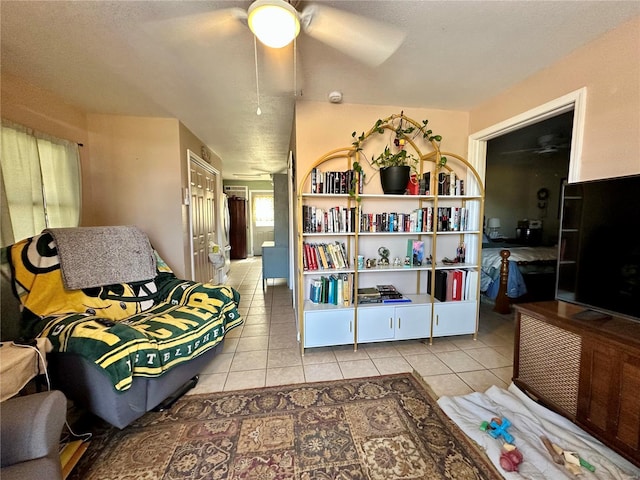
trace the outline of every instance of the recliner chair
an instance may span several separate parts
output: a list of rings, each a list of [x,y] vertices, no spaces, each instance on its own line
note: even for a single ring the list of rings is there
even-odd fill
[[[0,403],[0,454],[1,462],[0,477],[4,480],[30,480],[35,479],[62,480],[62,471],[59,453],[59,441],[66,417],[67,403],[65,395],[61,391],[54,390],[23,396],[15,397]]]

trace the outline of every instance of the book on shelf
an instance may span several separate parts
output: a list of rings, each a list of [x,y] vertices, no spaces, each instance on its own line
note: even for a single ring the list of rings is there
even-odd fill
[[[358,288],[358,304],[367,303],[380,303],[382,300],[380,293],[375,287],[367,287],[363,288]]]
[[[407,242],[407,251],[406,256],[410,258],[410,266],[422,266],[424,262],[425,258],[424,245],[424,241],[412,239],[408,239]]]

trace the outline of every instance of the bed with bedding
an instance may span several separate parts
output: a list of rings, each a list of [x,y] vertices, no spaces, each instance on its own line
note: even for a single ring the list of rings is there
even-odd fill
[[[54,348],[48,359],[50,372],[55,386],[73,399],[120,429],[157,405],[197,377],[201,370],[221,348],[226,333],[243,322],[237,309],[240,299],[239,293],[230,286],[196,282],[177,278],[152,247],[146,235],[135,227],[119,226],[45,230],[42,234],[21,241],[10,247],[9,260],[11,264],[13,285],[21,304],[20,329],[24,338],[47,337]]]
[[[511,302],[524,298],[529,301],[547,300],[549,296],[553,294],[557,257],[557,246],[528,246],[505,242],[491,242],[483,244],[481,268],[481,291],[486,298],[495,303],[494,310],[500,313],[509,313]]]

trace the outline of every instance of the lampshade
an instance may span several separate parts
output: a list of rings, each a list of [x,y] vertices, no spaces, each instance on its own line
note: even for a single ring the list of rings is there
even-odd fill
[[[491,228],[499,228],[501,227],[501,223],[499,218],[490,218],[488,221],[488,227]]]
[[[282,0],[257,0],[251,4],[248,10],[248,24],[250,29],[257,38],[264,44],[273,48],[281,48],[287,45],[296,38],[300,31],[300,24],[297,12],[293,6]]]

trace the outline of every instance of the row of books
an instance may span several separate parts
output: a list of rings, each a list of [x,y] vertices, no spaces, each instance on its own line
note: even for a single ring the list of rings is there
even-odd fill
[[[348,194],[352,189],[355,193],[357,187],[357,193],[363,193],[364,179],[361,174],[356,185],[353,184],[357,174],[354,170],[340,171],[328,171],[324,172],[316,167],[311,170],[311,193],[342,194]]]
[[[302,209],[303,219],[303,233],[346,233],[355,232],[355,226],[356,212],[355,207],[334,207],[327,209],[309,205],[303,205]]]
[[[457,269],[453,270],[436,270],[435,277],[434,297],[441,301],[451,301],[474,300],[477,298],[478,277],[478,272],[473,270],[466,270]],[[431,294],[431,275],[428,275],[428,281],[427,292]]]
[[[341,274],[334,274],[312,279],[310,283],[309,299],[312,303],[321,304],[329,304],[345,306],[349,306],[353,304],[353,288],[354,282],[352,273],[345,273]]]
[[[434,207],[425,207],[416,209],[409,213],[397,213],[393,212],[385,213],[362,213],[360,217],[360,232],[434,232]],[[466,207],[438,207],[436,221],[437,231],[466,231],[468,227],[469,212]]]
[[[336,241],[335,243],[317,243],[303,242],[303,268],[305,271],[310,270],[322,270],[350,268],[345,244]]]
[[[452,172],[442,172],[438,174],[438,186],[437,190],[439,195],[464,195],[464,181],[456,176],[455,172],[451,171]]]
[[[469,210],[465,207],[438,207],[438,216],[437,214],[438,222],[437,227],[438,231],[466,231],[469,226]]]

